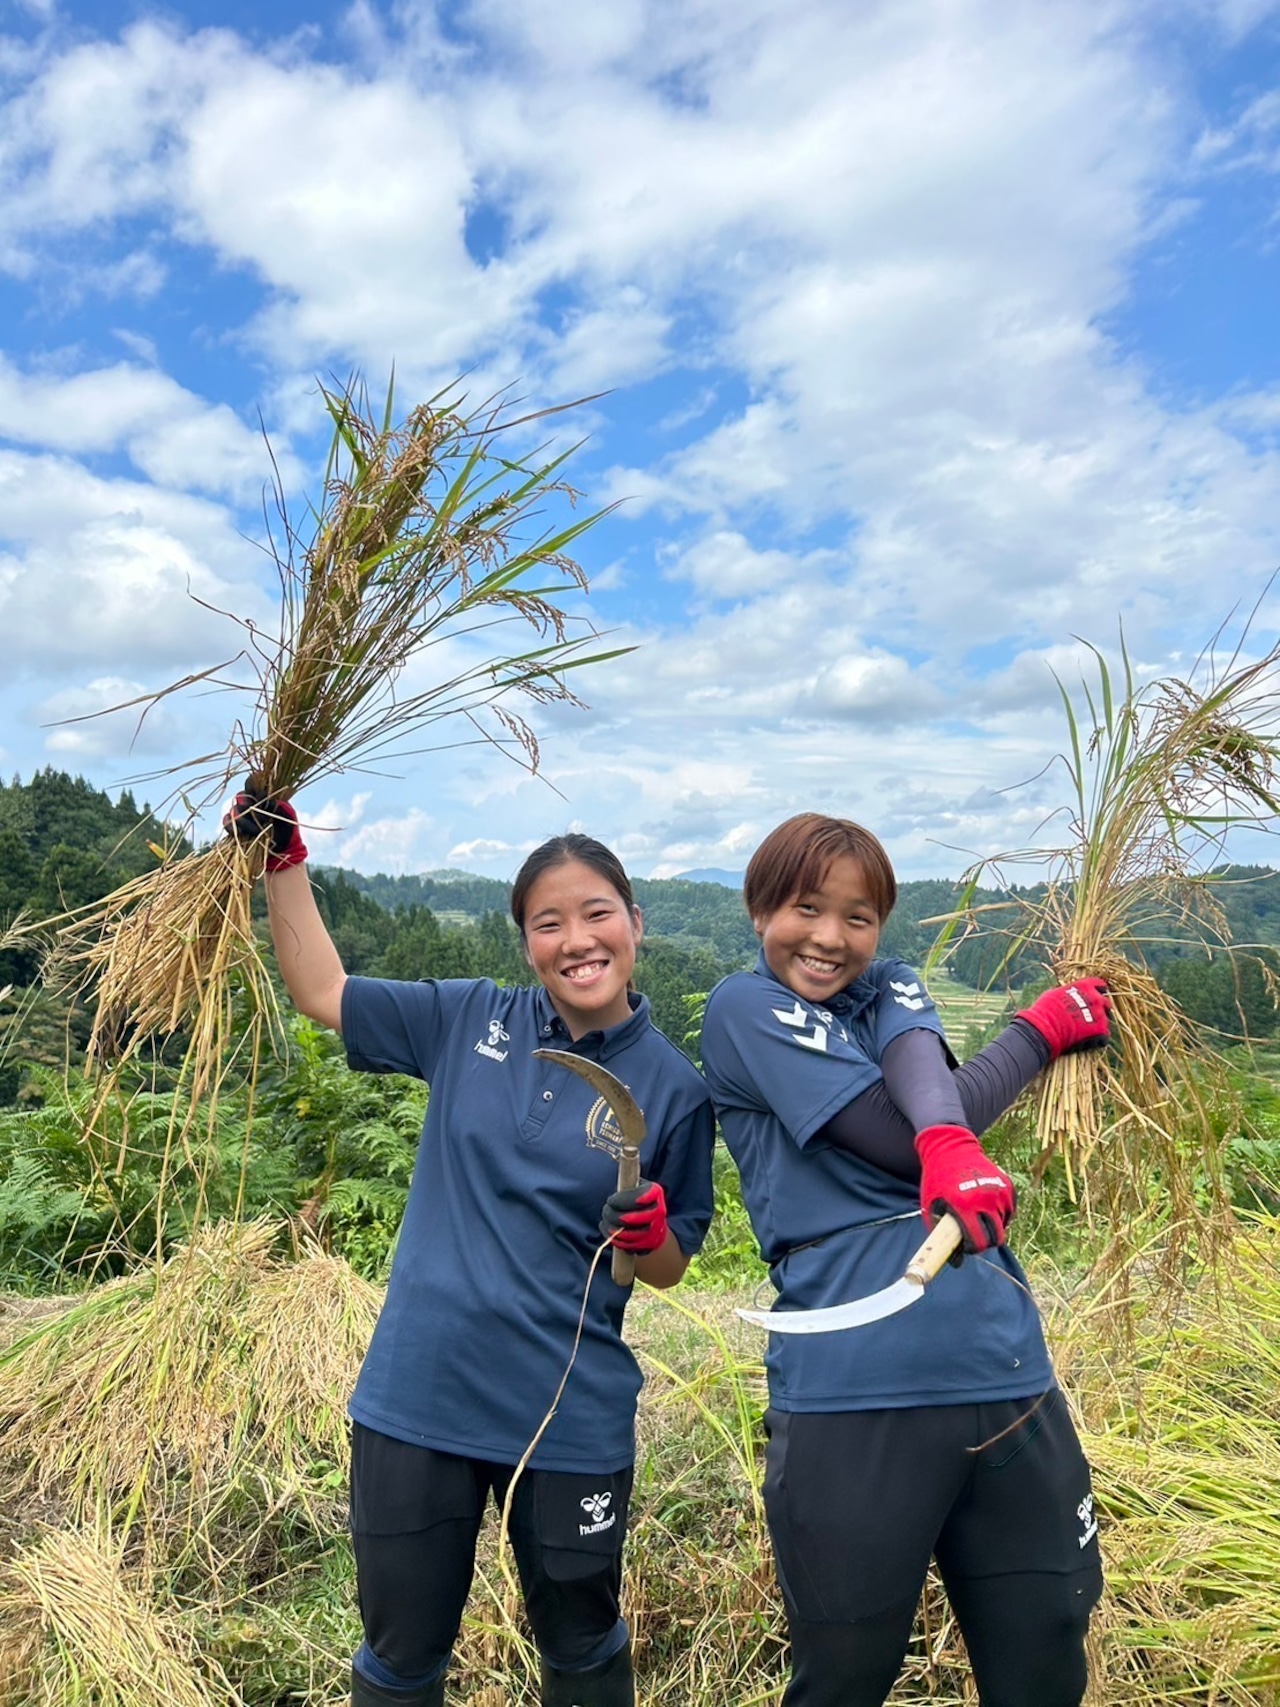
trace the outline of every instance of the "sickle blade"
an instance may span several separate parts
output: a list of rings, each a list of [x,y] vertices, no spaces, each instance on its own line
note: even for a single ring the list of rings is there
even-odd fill
[[[888,1287],[866,1297],[845,1304],[806,1310],[762,1311],[739,1309],[735,1312],[740,1318],[773,1333],[788,1334],[815,1334],[862,1326],[896,1313],[914,1304],[924,1295],[924,1284],[919,1280],[905,1276]]]
[[[943,1213],[910,1261],[900,1279],[878,1292],[842,1305],[807,1310],[763,1311],[737,1310],[740,1317],[771,1332],[787,1334],[812,1334],[861,1326],[882,1319],[914,1304],[923,1296],[925,1288],[963,1243],[963,1229],[953,1213]]]
[[[611,1107],[627,1145],[639,1147],[647,1134],[644,1115],[627,1087],[614,1075],[598,1063],[571,1052],[553,1049],[537,1049],[532,1052],[534,1059],[545,1060],[566,1068],[586,1080]]]
[[[532,1052],[534,1058],[548,1061],[568,1069],[586,1081],[612,1110],[622,1136],[622,1142],[618,1152],[617,1187],[619,1191],[634,1189],[640,1182],[639,1149],[646,1136],[646,1123],[643,1113],[627,1087],[609,1071],[597,1063],[572,1052],[553,1049],[537,1049]],[[615,1247],[612,1252],[610,1271],[615,1284],[628,1288],[635,1279],[635,1254]]]

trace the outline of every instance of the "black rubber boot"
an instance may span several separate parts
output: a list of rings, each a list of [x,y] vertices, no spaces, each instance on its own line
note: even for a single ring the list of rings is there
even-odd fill
[[[367,1678],[353,1666],[351,1676],[351,1707],[444,1707],[444,1676],[423,1687],[408,1691],[387,1689]]]
[[[586,1671],[566,1672],[542,1663],[542,1707],[634,1707],[635,1697],[630,1647],[627,1643],[605,1664]]]

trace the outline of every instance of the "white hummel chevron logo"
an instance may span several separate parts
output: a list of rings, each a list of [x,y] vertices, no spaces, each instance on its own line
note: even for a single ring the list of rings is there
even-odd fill
[[[792,1010],[773,1009],[774,1016],[784,1025],[793,1029],[795,1033],[795,1042],[801,1046],[824,1053],[827,1046],[827,1034],[819,1021],[814,1021],[798,1000]],[[813,1027],[812,1033],[805,1029],[810,1022]]]
[[[922,1011],[927,1004],[927,998],[918,982],[905,983],[889,980],[889,987],[896,993],[893,998],[895,1002],[911,1011]]]

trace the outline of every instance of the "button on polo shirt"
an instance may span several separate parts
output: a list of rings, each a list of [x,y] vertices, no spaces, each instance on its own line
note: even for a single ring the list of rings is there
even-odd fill
[[[713,1118],[705,1083],[685,1057],[651,1024],[647,999],[633,995],[633,1012],[619,1025],[572,1041],[542,986],[502,988],[485,979],[406,982],[350,978],[344,987],[342,1022],[349,1064],[358,1070],[410,1072],[431,1085],[423,1133],[384,1307],[351,1402],[351,1415],[367,1427],[439,1450],[515,1463],[553,1403],[571,1354],[604,1199],[616,1188],[616,1155],[599,1146],[603,1110],[593,1088],[558,1065],[533,1059],[534,1048],[566,1048],[599,1061],[627,1085],[647,1116],[641,1171],[665,1186],[671,1230],[686,1254],[699,1249],[711,1217]],[[537,1468],[611,1471],[632,1462],[635,1401],[642,1375],[619,1332],[629,1291],[614,1284],[606,1257],[596,1267],[577,1357],[555,1414],[530,1460]]]

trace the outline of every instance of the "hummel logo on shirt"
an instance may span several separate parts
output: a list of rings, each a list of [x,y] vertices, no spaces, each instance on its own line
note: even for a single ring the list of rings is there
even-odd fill
[[[509,1036],[498,1019],[490,1019],[488,1023],[488,1039],[479,1041],[474,1046],[474,1051],[486,1057],[499,1062],[505,1061],[509,1052],[496,1046],[500,1043],[510,1042]]]
[[[792,1010],[772,1009],[774,1016],[794,1033],[794,1041],[801,1046],[820,1052],[825,1052],[827,1045],[827,1033],[818,1021],[813,1021],[812,1034],[807,1029],[811,1016],[798,1000]],[[824,1016],[829,1024],[831,1016]]]
[[[1094,1497],[1090,1493],[1080,1503],[1076,1509],[1076,1514],[1082,1526],[1083,1533],[1078,1537],[1078,1546],[1082,1550],[1098,1532],[1098,1526],[1094,1512]]]
[[[592,1494],[582,1498],[580,1504],[583,1510],[592,1521],[586,1524],[579,1524],[579,1535],[595,1534],[612,1527],[616,1521],[616,1513],[607,1515],[612,1501],[612,1494],[608,1490],[597,1494]]]
[[[889,980],[889,988],[895,992],[893,999],[896,1003],[911,1011],[922,1011],[927,1004],[927,997],[923,994],[921,985],[917,982],[905,983]]]

